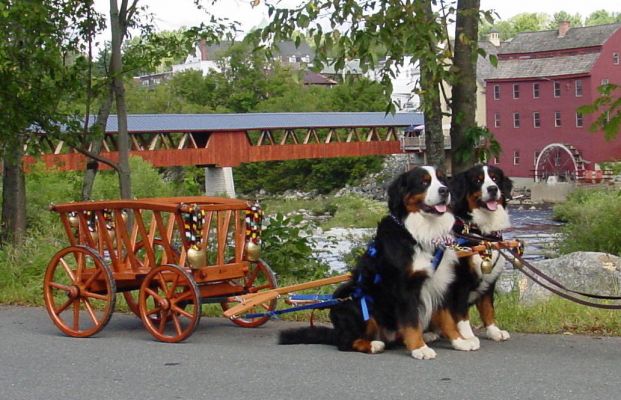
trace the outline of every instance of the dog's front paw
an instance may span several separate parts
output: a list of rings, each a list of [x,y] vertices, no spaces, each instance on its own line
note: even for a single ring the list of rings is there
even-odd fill
[[[505,341],[509,339],[510,335],[507,331],[499,329],[495,324],[494,324],[487,326],[486,331],[487,337],[491,339],[492,340],[499,342],[500,341]]]
[[[423,335],[423,340],[427,343],[429,343],[437,341],[440,337],[441,336],[437,333],[432,331],[428,332],[425,332]]]
[[[417,349],[411,351],[411,355],[416,359],[423,360],[427,360],[436,358],[437,355],[435,351],[426,345],[423,346]]]
[[[476,342],[471,339],[467,339],[459,338],[458,339],[452,340],[451,343],[454,349],[462,351],[471,351],[478,350],[480,346],[480,345],[478,341],[478,338]]]
[[[373,341],[371,341],[371,354],[373,354],[382,353],[385,349],[385,344],[383,341],[375,340]]]

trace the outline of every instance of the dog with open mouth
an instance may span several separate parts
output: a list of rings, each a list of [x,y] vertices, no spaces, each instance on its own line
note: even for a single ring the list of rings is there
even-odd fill
[[[431,328],[440,332],[453,342],[461,338],[471,343],[466,350],[476,350],[480,347],[479,339],[474,335],[469,319],[469,307],[475,305],[486,330],[487,337],[495,341],[503,341],[510,338],[509,332],[499,329],[495,320],[494,293],[496,283],[504,268],[503,263],[499,260],[500,254],[494,250],[484,264],[482,255],[474,255],[460,260],[455,277],[448,290],[444,307],[434,314]],[[509,215],[507,211],[507,201],[511,198],[512,182],[501,169],[490,165],[477,165],[453,177],[450,183],[452,199],[452,207],[456,220],[453,230],[456,236],[478,237],[489,240],[502,240],[501,232],[511,226]],[[433,334],[426,336],[429,341],[434,339]]]
[[[390,213],[379,222],[375,236],[353,270],[351,278],[336,289],[333,297],[342,300],[330,309],[330,317],[333,327],[310,327],[281,331],[279,339],[279,344],[331,344],[343,351],[355,351],[372,354],[384,351],[386,345],[396,341],[403,342],[410,355],[417,359],[434,359],[437,353],[425,344],[423,333],[430,321],[432,314],[444,300],[444,294],[454,278],[454,268],[458,261],[454,250],[446,246],[452,243],[451,232],[455,219],[448,211],[451,196],[443,174],[432,167],[424,166],[415,168],[397,177],[388,188],[388,207]]]

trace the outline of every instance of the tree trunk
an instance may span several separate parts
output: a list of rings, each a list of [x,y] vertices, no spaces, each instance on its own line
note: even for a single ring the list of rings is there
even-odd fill
[[[419,61],[421,78],[420,81],[421,90],[423,94],[422,101],[425,123],[426,164],[434,166],[438,168],[443,168],[445,163],[444,137],[442,126],[442,113],[440,95],[440,86],[442,83],[441,75],[437,72],[436,60],[435,56],[437,49],[437,43],[431,41],[429,45],[432,50],[427,58],[422,57]],[[431,2],[426,0],[424,7],[424,11],[425,17],[430,26],[435,23]]]
[[[15,244],[22,244],[26,230],[26,200],[25,177],[22,164],[23,152],[23,137],[20,135],[19,139],[6,144],[4,149],[3,166],[2,216],[0,226],[0,242],[7,242]]]
[[[105,132],[105,129],[112,105],[114,94],[114,89],[111,81],[108,85],[108,92],[98,112],[96,120],[90,129],[100,130],[100,132]],[[81,191],[82,200],[90,200],[92,195],[92,191],[95,179],[98,172],[99,162],[93,159],[89,159],[87,163],[83,179],[82,192]],[[103,138],[98,138],[92,142],[91,153],[100,154],[103,141]]]
[[[476,127],[476,103],[477,89],[476,80],[477,48],[480,0],[458,0],[457,6],[453,63],[457,74],[457,78],[452,87],[452,96],[451,149],[452,173],[456,174],[469,168],[476,161],[474,156],[467,161],[457,155],[458,151],[465,152],[474,152],[474,149],[464,149],[466,133],[469,129]]]
[[[127,112],[125,100],[125,94],[122,73],[122,62],[121,47],[124,35],[127,13],[127,0],[122,1],[122,9],[125,15],[119,15],[119,9],[116,0],[110,0],[111,42],[111,72],[115,96],[117,113],[118,126],[117,145],[119,158],[118,162],[119,168],[119,178],[121,199],[132,199],[131,181],[129,163],[129,138],[127,126]]]

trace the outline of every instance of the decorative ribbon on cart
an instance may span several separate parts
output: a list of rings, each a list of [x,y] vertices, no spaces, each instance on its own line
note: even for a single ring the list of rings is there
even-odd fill
[[[202,230],[206,220],[206,215],[205,211],[201,209],[199,205],[194,204],[189,206],[188,210],[182,214],[184,225],[184,233],[186,240],[190,243],[190,247],[198,250],[202,239]]]
[[[260,238],[263,216],[264,218],[264,213],[260,206],[258,202],[256,202],[248,208],[245,212],[245,222],[246,226],[245,233],[246,242],[251,241],[256,244],[260,244],[261,239]]]

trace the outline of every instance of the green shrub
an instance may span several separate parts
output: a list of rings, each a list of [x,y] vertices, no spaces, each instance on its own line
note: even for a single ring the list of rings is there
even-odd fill
[[[595,251],[621,255],[621,212],[621,191],[615,190],[579,190],[570,195],[566,202],[555,207],[554,212],[555,218],[567,222],[562,231],[563,234],[559,249],[563,254],[577,251]]]
[[[314,241],[310,235],[315,227],[312,223],[304,224],[300,215],[287,217],[280,213],[267,218],[265,229],[261,232],[262,242],[262,257],[279,276],[279,280],[283,279],[307,280],[325,277],[329,270],[329,266],[319,261],[313,254]]]

